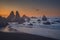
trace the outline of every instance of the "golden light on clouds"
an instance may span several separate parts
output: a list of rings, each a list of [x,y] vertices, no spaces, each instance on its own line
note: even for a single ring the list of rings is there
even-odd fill
[[[60,8],[59,10],[60,6],[60,4],[59,6],[60,2],[58,1],[54,1],[46,0],[48,1],[43,0],[45,1],[37,0],[33,1],[29,0],[28,2],[28,0],[22,1],[23,0],[19,0],[13,1],[15,0],[3,1],[4,0],[0,1],[0,16],[8,17],[7,16],[11,13],[9,12],[14,11],[15,14],[16,10],[19,11],[19,12],[21,16],[25,14],[25,15],[30,16],[40,16],[44,15],[49,16],[60,16],[60,10],[59,12]]]
[[[23,8],[19,8],[17,9],[13,7],[7,7],[9,8],[3,7],[1,7],[0,12],[0,16],[8,17],[7,16],[11,13],[9,12],[14,11],[15,14],[16,10],[19,11],[20,15],[23,16],[24,14],[31,17],[32,16],[41,16],[45,14],[47,16],[60,16],[60,11],[56,9],[57,10],[53,9],[49,8],[50,9],[38,9],[38,11],[35,9]],[[14,9],[13,10],[13,8],[14,8]]]

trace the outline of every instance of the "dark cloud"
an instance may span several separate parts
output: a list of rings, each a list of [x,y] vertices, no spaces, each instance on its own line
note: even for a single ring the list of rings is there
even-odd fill
[[[8,5],[13,5],[11,4],[21,6],[21,5],[24,6],[28,6],[26,5],[30,6],[36,7],[35,6],[41,7],[39,6],[48,7],[54,7],[52,8],[56,7],[54,8],[60,8],[60,0],[0,0],[0,5],[2,3]]]

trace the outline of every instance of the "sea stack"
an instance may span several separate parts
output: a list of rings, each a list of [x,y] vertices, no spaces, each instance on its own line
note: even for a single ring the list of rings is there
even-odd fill
[[[13,22],[15,20],[15,16],[13,11],[12,10],[10,14],[7,18],[8,23],[9,22]]]
[[[44,14],[42,18],[43,21],[47,21],[47,18]]]

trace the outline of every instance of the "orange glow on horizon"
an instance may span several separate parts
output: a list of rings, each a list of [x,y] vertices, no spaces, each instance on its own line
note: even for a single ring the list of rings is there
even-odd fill
[[[47,10],[41,9],[43,10],[38,11],[31,9],[32,10],[28,9],[25,9],[22,8],[18,9],[18,10],[21,16],[25,15],[24,14],[30,17],[33,16],[41,16],[45,14],[47,16],[60,16],[60,11],[49,9],[51,10]],[[15,14],[16,11],[16,7],[13,11],[12,8],[7,9],[3,7],[0,9],[0,16],[8,17],[7,16],[11,13],[9,12],[14,11]]]
[[[9,16],[9,15],[11,11],[14,11],[14,13],[16,13],[16,9],[19,12],[20,16],[27,15],[27,16],[31,17],[31,16],[43,16],[43,15],[50,16],[51,18],[52,16],[60,16],[60,9],[59,9],[60,7],[58,8],[58,5],[56,5],[57,7],[54,7],[54,5],[52,5],[52,2],[51,5],[45,5],[43,2],[41,5],[39,4],[40,2],[37,1],[36,3],[34,1],[32,4],[31,2],[28,3],[27,0],[26,1],[25,3],[21,1],[19,2],[19,1],[0,1],[0,16],[6,17]],[[48,4],[50,4],[49,2]],[[21,2],[21,3],[20,3]]]

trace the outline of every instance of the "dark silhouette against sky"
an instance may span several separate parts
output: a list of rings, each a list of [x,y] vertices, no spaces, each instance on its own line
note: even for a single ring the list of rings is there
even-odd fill
[[[0,0],[0,15],[5,16],[5,17],[9,15],[9,13],[13,10],[14,11],[18,10],[19,12],[20,14],[21,12],[21,16],[25,14],[25,15],[32,16],[41,16],[45,14],[47,16],[60,16],[60,10],[59,12],[60,8],[60,0]]]

